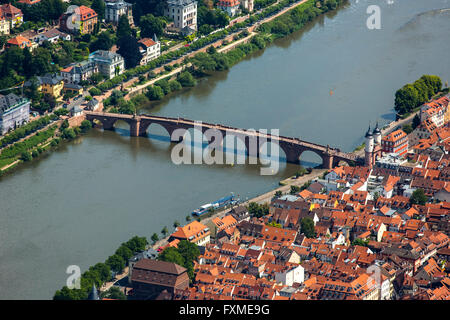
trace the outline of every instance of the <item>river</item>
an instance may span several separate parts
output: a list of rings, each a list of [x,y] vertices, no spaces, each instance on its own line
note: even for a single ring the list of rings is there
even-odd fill
[[[116,132],[97,129],[37,161],[25,165],[0,179],[0,299],[50,299],[55,291],[65,284],[67,265],[79,265],[83,271],[89,266],[106,259],[123,242],[135,235],[150,237],[153,232],[159,232],[166,224],[171,231],[174,220],[184,223],[185,216],[198,206],[234,192],[244,199],[267,191],[277,186],[279,181],[296,171],[295,165],[283,165],[276,176],[260,176],[259,166],[225,165],[174,165],[171,160],[169,145],[162,128],[150,126],[150,138],[129,138],[127,126],[118,122]],[[281,135],[298,137],[308,141],[337,147],[349,152],[360,143],[369,123],[374,125],[377,120],[384,124],[394,120],[393,103],[395,91],[406,83],[412,82],[424,74],[437,74],[445,81],[450,80],[450,67],[448,33],[450,29],[450,13],[432,10],[450,7],[449,0],[395,0],[393,4],[382,1],[353,1],[335,13],[319,19],[302,31],[280,40],[236,65],[230,71],[217,73],[200,81],[198,86],[143,108],[140,112],[212,122],[243,128],[279,129]],[[369,30],[366,26],[367,6],[377,2],[381,8],[381,30]],[[312,155],[306,155],[305,161],[316,161]]]

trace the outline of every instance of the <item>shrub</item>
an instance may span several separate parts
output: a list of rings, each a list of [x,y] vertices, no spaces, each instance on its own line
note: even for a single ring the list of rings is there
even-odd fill
[[[182,73],[181,73],[178,78],[178,82],[183,86],[181,87],[191,87],[195,86],[196,82],[195,78],[192,75],[192,74],[187,71],[186,71]]]
[[[171,92],[177,91],[182,89],[182,86],[179,81],[175,80],[171,80],[173,81],[169,81],[170,90],[173,91]]]
[[[28,152],[22,152],[21,156],[21,160],[25,161],[28,162],[26,161],[31,161],[32,159],[32,155]]]
[[[158,86],[155,85],[148,88],[147,95],[150,100],[161,100],[164,96],[164,92],[162,88]]]
[[[101,90],[97,88],[93,88],[89,89],[89,92],[91,96],[98,96],[102,94]]]

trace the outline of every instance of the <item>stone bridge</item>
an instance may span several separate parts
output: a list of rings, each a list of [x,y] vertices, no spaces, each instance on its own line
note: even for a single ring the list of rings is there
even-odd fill
[[[178,129],[182,129],[201,128],[203,134],[210,129],[220,131],[222,137],[228,135],[232,135],[242,140],[245,144],[247,155],[259,157],[259,148],[254,146],[261,146],[259,141],[276,143],[285,153],[287,162],[296,164],[300,164],[300,158],[303,152],[307,151],[311,151],[317,154],[322,160],[322,167],[328,169],[335,167],[342,161],[347,163],[359,161],[359,157],[351,153],[342,152],[338,149],[301,140],[297,138],[271,135],[271,134],[225,126],[224,125],[201,122],[180,118],[174,118],[145,115],[130,115],[111,113],[95,112],[85,111],[86,119],[92,122],[95,120],[101,122],[105,130],[113,130],[115,122],[119,120],[125,121],[130,125],[130,136],[146,136],[148,127],[152,124],[157,124],[165,128],[171,138],[171,142],[181,142],[183,137],[177,134],[178,138],[173,139],[173,133]]]

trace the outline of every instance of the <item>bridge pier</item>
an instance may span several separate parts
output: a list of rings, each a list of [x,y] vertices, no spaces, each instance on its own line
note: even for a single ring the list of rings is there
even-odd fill
[[[298,165],[300,164],[300,156],[302,152],[297,150],[292,150],[286,151],[285,149],[286,158],[286,162]]]
[[[323,162],[322,167],[325,169],[332,169],[333,167],[334,158],[333,156],[329,154],[326,154],[322,156],[322,160]]]
[[[140,118],[138,117],[134,117],[130,122],[130,136],[136,137],[140,136]]]
[[[300,156],[305,151],[311,151],[319,155],[322,159],[322,168],[331,169],[338,164],[340,160],[347,162],[359,160],[354,155],[342,152],[338,149],[323,146],[305,141],[295,138],[268,135],[255,132],[250,133],[246,130],[216,124],[202,123],[201,130],[204,134],[208,129],[207,139],[209,144],[220,136],[213,133],[215,129],[221,132],[220,139],[229,135],[236,137],[237,142],[236,148],[245,146],[247,158],[259,158],[264,151],[259,150],[261,141],[267,139],[273,142],[275,141],[284,152],[288,163],[300,164]],[[145,136],[149,126],[153,123],[163,126],[169,134],[171,142],[179,143],[183,141],[185,136],[189,132],[177,132],[176,136],[174,134],[177,129],[181,129],[188,130],[193,128],[198,130],[198,122],[181,118],[175,118],[161,117],[146,115],[127,115],[85,111],[87,121],[92,121],[97,120],[101,122],[105,130],[113,130],[115,122],[119,120],[125,121],[129,124],[131,137]],[[223,145],[224,141],[222,140],[214,145]]]
[[[254,138],[250,137],[246,137],[245,140],[246,154],[249,159],[252,158],[260,159],[259,158],[260,154],[259,145],[259,141],[258,137]]]
[[[103,129],[106,130],[114,130],[114,126],[115,120],[110,120],[104,119],[106,120],[100,120],[103,126]]]

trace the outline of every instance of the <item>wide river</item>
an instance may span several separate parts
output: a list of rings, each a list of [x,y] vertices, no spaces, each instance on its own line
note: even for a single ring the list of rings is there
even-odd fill
[[[66,268],[70,265],[79,265],[83,271],[89,266],[106,259],[124,241],[135,235],[149,237],[166,225],[171,229],[175,219],[183,223],[186,215],[198,206],[234,192],[244,199],[267,191],[277,186],[279,181],[295,171],[295,166],[283,166],[276,176],[261,176],[257,166],[230,165],[175,165],[171,160],[169,146],[160,127],[150,127],[150,138],[129,138],[127,126],[119,123],[116,131],[93,130],[86,136],[30,164],[25,165],[0,179],[0,299],[50,299],[56,290],[64,285],[67,277]],[[386,124],[394,119],[393,104],[395,91],[406,83],[412,82],[424,74],[437,74],[445,81],[450,80],[450,12],[436,10],[450,7],[450,0],[415,0],[375,1],[352,0],[348,5],[329,16],[320,18],[306,29],[277,42],[235,66],[230,71],[216,74],[204,80],[196,87],[145,108],[146,113],[199,120],[245,128],[279,129],[282,135],[300,137],[308,141],[335,146],[349,152],[360,143],[369,123]],[[377,4],[381,7],[381,30],[369,30],[366,25],[368,5]],[[311,155],[302,160],[314,160]]]

